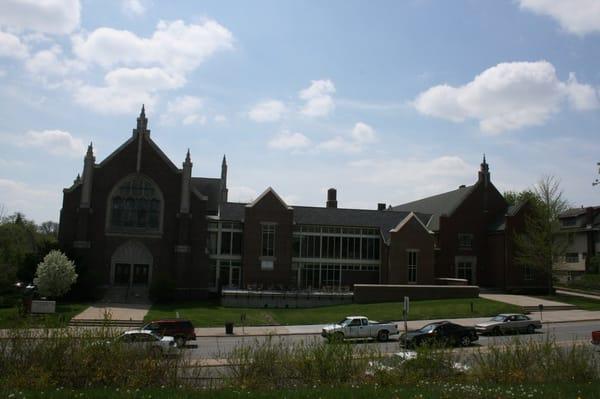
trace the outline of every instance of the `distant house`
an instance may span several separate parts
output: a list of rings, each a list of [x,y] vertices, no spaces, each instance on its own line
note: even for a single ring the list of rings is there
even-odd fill
[[[337,208],[337,191],[330,188],[324,207],[289,205],[270,187],[251,203],[229,203],[227,183],[228,165],[223,157],[220,177],[193,177],[191,155],[189,150],[179,169],[161,150],[150,137],[145,113],[143,108],[131,137],[104,160],[96,164],[91,144],[84,159],[83,173],[64,192],[60,219],[59,240],[64,249],[76,254],[95,277],[99,286],[145,289],[154,279],[170,277],[181,297],[201,297],[225,287],[255,288],[350,289],[357,283],[393,284],[435,284],[439,278],[460,278],[484,287],[521,291],[542,288],[545,280],[542,275],[514,264],[512,233],[522,228],[527,206],[509,207],[490,179],[489,167],[484,158],[476,183],[449,192],[389,208],[380,203],[374,210]]]
[[[564,279],[569,279],[582,274],[589,270],[590,260],[593,256],[600,253],[600,206],[594,206],[590,207],[572,208],[561,214],[559,218],[561,227],[561,232],[567,235],[568,239],[568,247],[564,259],[554,265],[554,270]]]

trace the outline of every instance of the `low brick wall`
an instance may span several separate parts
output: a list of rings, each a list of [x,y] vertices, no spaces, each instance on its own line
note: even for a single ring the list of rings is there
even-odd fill
[[[258,291],[236,290],[222,290],[221,302],[222,306],[227,307],[271,308],[306,308],[348,304],[353,302],[354,293],[311,292],[281,291]]]
[[[403,301],[404,296],[408,296],[411,300],[467,298],[477,298],[479,295],[479,286],[435,285],[386,285],[364,284],[354,284],[354,299],[355,303],[398,302]]]

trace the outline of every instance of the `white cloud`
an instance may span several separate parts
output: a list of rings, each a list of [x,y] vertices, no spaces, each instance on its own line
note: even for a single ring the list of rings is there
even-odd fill
[[[74,72],[84,70],[85,66],[79,60],[67,59],[62,58],[62,49],[58,46],[51,46],[53,47],[38,52],[26,61],[25,66],[27,70],[32,76],[45,80],[52,78],[62,78]]]
[[[300,133],[287,131],[283,131],[282,133],[272,138],[268,143],[268,147],[270,148],[282,150],[294,150],[303,149],[309,146],[311,142],[306,136]]]
[[[50,219],[57,220],[58,216],[57,211],[60,207],[61,194],[59,190],[54,189],[50,190],[40,189],[39,184],[37,184],[33,187],[27,184],[10,179],[0,178],[0,204],[6,205],[7,213],[12,213],[17,211],[24,212],[28,218],[32,218],[38,222]]]
[[[563,102],[567,100],[578,110],[598,108],[598,98],[593,88],[587,85],[579,84],[573,76],[565,83],[558,79],[553,65],[545,61],[537,62],[524,62],[502,63],[488,69],[477,76],[470,82],[462,86],[454,87],[446,84],[433,87],[418,95],[413,104],[417,110],[423,114],[458,122],[471,118],[479,120],[481,130],[488,133],[495,134],[528,126],[542,125],[555,113],[559,111]]]
[[[325,116],[332,112],[335,107],[333,99],[331,95],[335,92],[335,86],[331,80],[317,80],[315,81],[311,81],[311,85],[307,88],[300,91],[299,95],[300,99],[307,101],[300,112],[305,115],[311,117],[318,117]]]
[[[132,14],[139,15],[144,14],[146,10],[144,6],[140,0],[122,0],[122,7],[124,11],[128,14]]]
[[[26,45],[16,36],[12,34],[0,31],[0,57],[7,57],[19,59],[23,59],[28,57],[28,49]]]
[[[200,113],[203,107],[203,101],[201,98],[192,96],[182,96],[168,102],[165,114],[161,115],[161,123],[167,125],[177,124],[179,122],[184,125],[199,124],[204,125],[206,122],[206,117]]]
[[[83,60],[106,67],[111,67],[117,65],[159,65],[171,73],[181,74],[195,69],[209,57],[218,51],[233,48],[233,35],[224,27],[215,21],[208,20],[200,24],[187,24],[180,20],[170,22],[160,21],[151,37],[143,38],[129,31],[104,27],[97,29],[88,35],[82,35],[73,38],[73,50]]]
[[[578,83],[575,74],[571,73],[565,86],[570,104],[574,108],[578,110],[591,110],[600,107],[600,102],[596,90],[592,87],[588,85]]]
[[[446,187],[448,191],[456,188],[461,184],[471,184],[476,178],[476,167],[469,164],[460,157],[451,155],[446,155],[431,159],[406,158],[378,159],[367,159],[351,162],[350,166],[355,170],[357,180],[384,186],[430,186],[438,188],[430,192],[425,192],[424,195],[437,194],[441,188]]]
[[[370,126],[362,122],[357,122],[354,127],[351,134],[352,138],[358,143],[371,143],[376,141],[376,133],[374,129]]]
[[[33,31],[51,34],[56,34],[60,35],[69,34],[79,27],[81,6],[78,0],[2,0],[0,3],[0,26],[19,31]]]
[[[335,152],[356,153],[361,152],[364,148],[364,146],[377,141],[377,135],[374,129],[366,123],[361,122],[357,122],[348,136],[337,136],[332,139],[322,142],[317,145],[317,149]]]
[[[228,200],[232,202],[242,202],[247,203],[251,202],[258,197],[258,192],[254,189],[250,187],[244,186],[239,186],[233,185],[228,188]]]
[[[223,123],[227,122],[227,119],[225,115],[219,114],[214,116],[214,121],[217,123]]]
[[[286,111],[286,106],[282,102],[275,100],[267,100],[269,101],[264,101],[257,104],[248,112],[248,117],[256,122],[271,122],[278,121]]]
[[[182,77],[170,74],[159,68],[120,68],[105,74],[105,86],[80,85],[75,87],[73,95],[77,103],[99,113],[114,114],[126,114],[137,111],[142,103],[151,108],[155,106],[158,100],[157,91],[179,88],[186,82]]]
[[[27,132],[22,136],[13,137],[17,146],[39,148],[53,155],[59,156],[82,157],[85,153],[85,146],[81,139],[73,137],[69,132],[60,130],[52,130],[34,131],[32,130]]]
[[[519,0],[520,7],[531,11],[537,14],[546,15],[551,17],[558,21],[562,28],[570,33],[582,36],[589,33],[600,32],[600,2],[596,0]]]

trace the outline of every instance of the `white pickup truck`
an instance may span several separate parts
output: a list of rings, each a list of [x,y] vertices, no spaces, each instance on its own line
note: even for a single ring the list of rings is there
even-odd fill
[[[347,339],[355,339],[359,338],[366,339],[376,339],[381,342],[387,341],[390,335],[400,334],[396,324],[388,323],[381,323],[374,321],[368,320],[368,318],[363,316],[349,316],[337,323],[324,326],[322,330],[322,336],[329,339],[336,339],[340,340]]]

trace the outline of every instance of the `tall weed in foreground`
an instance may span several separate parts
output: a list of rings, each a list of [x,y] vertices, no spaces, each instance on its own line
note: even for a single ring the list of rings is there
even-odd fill
[[[340,342],[326,343],[316,341],[291,345],[280,340],[269,337],[263,342],[256,340],[252,343],[238,347],[228,356],[228,377],[226,385],[233,387],[256,388],[283,388],[305,386],[338,385],[360,382],[364,377],[365,371],[370,361],[377,357],[374,352],[359,348],[349,343]]]
[[[591,348],[589,344],[573,343],[567,346],[559,346],[552,337],[548,337],[543,341],[525,340],[516,338],[507,346],[492,346],[485,350],[478,350],[473,357],[474,365],[471,375],[478,381],[488,383],[545,383],[568,382],[587,382],[600,380],[600,355]]]
[[[68,387],[75,388],[92,387],[113,387],[136,388],[162,386],[174,386],[178,384],[178,367],[182,361],[178,358],[165,358],[142,348],[133,348],[113,343],[117,332],[108,328],[99,328],[74,331],[70,329],[47,329],[43,330],[25,329],[16,329],[9,332],[7,337],[0,339],[0,385],[6,388],[35,388]]]

